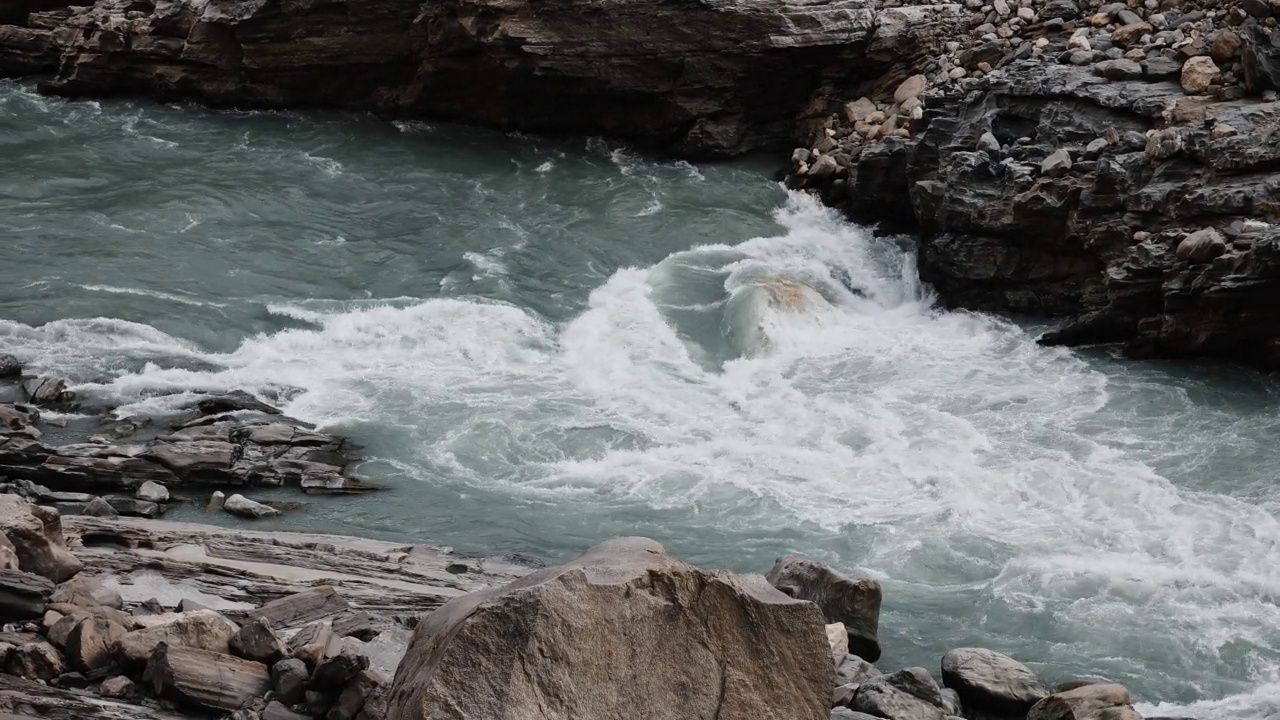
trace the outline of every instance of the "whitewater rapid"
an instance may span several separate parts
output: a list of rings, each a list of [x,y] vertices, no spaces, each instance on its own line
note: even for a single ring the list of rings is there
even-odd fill
[[[120,414],[157,412],[190,399],[190,392],[246,389],[283,404],[287,413],[328,426],[399,423],[413,440],[393,464],[423,484],[448,474],[457,483],[548,503],[682,509],[713,528],[768,535],[795,526],[844,541],[801,549],[886,582],[888,609],[897,597],[963,591],[983,598],[969,621],[987,628],[997,646],[1033,633],[1040,667],[1060,665],[1113,677],[1142,672],[1184,675],[1192,686],[1236,673],[1253,688],[1224,700],[1200,701],[1193,709],[1262,718],[1276,712],[1280,641],[1280,525],[1268,505],[1177,487],[1124,449],[1124,428],[1088,428],[1110,401],[1108,377],[1068,351],[1041,349],[1019,325],[987,316],[940,311],[916,278],[910,255],[893,239],[877,239],[795,196],[777,215],[783,234],[677,252],[653,267],[620,269],[592,293],[585,312],[560,325],[508,303],[466,297],[271,304],[267,311],[297,321],[301,327],[250,337],[230,353],[212,353],[143,324],[108,319],[58,320],[36,327],[0,320],[0,343],[39,370],[72,376],[82,396],[123,405]],[[767,287],[780,282],[804,287],[799,303],[774,303]],[[431,418],[424,428],[413,426],[415,411]],[[492,263],[476,262],[476,272],[494,272]]]

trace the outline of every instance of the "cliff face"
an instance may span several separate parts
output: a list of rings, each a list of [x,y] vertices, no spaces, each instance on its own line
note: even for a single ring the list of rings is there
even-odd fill
[[[916,78],[889,93],[841,104],[833,98],[820,125],[794,153],[789,185],[812,192],[855,217],[919,233],[919,271],[949,306],[1066,316],[1070,322],[1041,339],[1046,344],[1120,343],[1134,357],[1215,357],[1271,369],[1280,368],[1280,106],[1280,30],[1268,4],[1188,0],[1121,4],[995,0],[992,6],[971,5],[970,33],[963,33]]]
[[[489,0],[101,0],[89,7],[49,7],[60,0],[0,0],[0,47],[0,73],[55,72],[42,89],[63,95],[139,94],[164,99],[190,98],[216,105],[259,106],[326,106],[455,119],[514,130],[600,134],[629,139],[643,146],[693,157],[734,154],[793,137],[795,114],[827,76],[839,71],[844,81],[856,81],[868,46],[878,29],[876,14],[864,0],[825,0],[821,2],[706,0],[599,0],[592,2]]]

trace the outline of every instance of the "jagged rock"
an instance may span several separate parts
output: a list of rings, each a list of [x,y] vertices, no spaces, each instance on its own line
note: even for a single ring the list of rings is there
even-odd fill
[[[233,494],[224,501],[223,509],[228,512],[242,517],[255,518],[274,517],[280,514],[279,510],[247,498],[239,494]]]
[[[1049,177],[1061,177],[1071,170],[1073,164],[1069,152],[1065,149],[1058,149],[1052,153],[1041,162],[1041,173]]]
[[[307,667],[303,661],[293,658],[289,658],[276,662],[271,669],[272,686],[278,699],[288,705],[294,705],[302,701],[306,690],[306,686],[310,676]]]
[[[343,688],[350,682],[362,671],[368,668],[369,660],[366,656],[360,655],[348,651],[344,651],[334,656],[327,658],[318,664],[313,672],[309,687],[323,691],[330,692],[335,688]]]
[[[65,652],[67,660],[73,669],[83,673],[91,673],[109,665],[112,660],[112,646],[125,632],[125,628],[113,621],[100,616],[91,616],[84,619],[73,628],[65,643]]]
[[[194,648],[220,654],[230,654],[229,644],[239,631],[239,627],[218,613],[211,610],[198,610],[181,615],[170,622],[130,632],[120,637],[115,645],[115,653],[122,663],[135,666],[145,663],[159,645],[166,644],[172,647]]]
[[[22,365],[14,355],[0,353],[0,379],[16,378],[21,376],[22,372]]]
[[[1029,708],[1048,694],[1048,690],[1035,674],[1023,665],[1010,657],[990,650],[978,648],[960,648],[948,652],[943,657],[941,667],[944,685],[957,692],[966,709],[987,712],[1002,716],[1023,716]]]
[[[908,668],[891,674],[867,679],[861,682],[850,706],[854,710],[890,720],[943,720],[942,700],[939,689],[928,672],[922,668]]]
[[[244,624],[229,643],[230,650],[239,657],[264,663],[270,665],[282,659],[288,653],[285,645],[275,634],[268,623],[260,618],[254,618]]]
[[[2,569],[0,573],[0,622],[9,622],[32,619],[44,615],[48,600],[54,589],[53,583],[45,577],[12,569]]]
[[[139,500],[152,503],[167,503],[170,497],[170,493],[166,487],[153,481],[145,481],[138,489],[134,496]]]
[[[47,633],[47,639],[58,648],[64,648],[71,633],[81,622],[91,616],[88,612],[80,611],[65,615],[54,623]]]
[[[259,663],[192,647],[172,646],[162,643],[149,658],[144,678],[157,695],[174,699],[187,704],[218,710],[231,711],[242,707],[248,702],[265,694],[271,687],[271,680],[267,667]]]
[[[1218,78],[1221,71],[1211,58],[1207,56],[1197,56],[1189,59],[1183,64],[1180,83],[1183,90],[1189,94],[1202,94],[1208,91],[1210,87]]]
[[[422,619],[398,671],[390,695],[391,720],[537,715],[540,697],[555,696],[561,714],[604,719],[631,717],[640,706],[650,718],[718,717],[731,720],[776,716],[799,720],[820,720],[828,715],[831,669],[822,616],[815,605],[786,597],[759,576],[708,573],[669,557],[658,543],[637,537],[604,542],[569,564],[534,573],[508,586],[459,596]],[[556,663],[522,663],[529,651],[554,655]],[[623,658],[646,657],[642,667]]]
[[[42,433],[34,427],[34,423],[39,419],[39,413],[37,409],[31,406],[8,404],[0,404],[0,435],[22,434],[32,439],[38,440],[42,437]]]
[[[1245,87],[1252,92],[1263,92],[1269,90],[1280,90],[1280,31],[1251,22],[1244,28],[1242,36],[1241,66]]]
[[[67,550],[62,532],[61,520],[57,511],[46,507],[34,505],[15,495],[0,495],[0,530],[12,545],[23,571],[47,577],[55,582],[62,582],[72,577],[82,569],[82,563]]]
[[[1132,708],[1129,694],[1123,686],[1112,684],[1091,684],[1082,687],[1049,695],[1032,706],[1026,716],[1026,720],[1142,720],[1141,716]]]
[[[43,641],[22,643],[9,652],[4,668],[6,673],[31,680],[52,680],[65,672],[66,668],[63,658],[53,646]]]
[[[119,514],[115,508],[109,503],[101,497],[93,497],[79,513],[86,516],[108,518],[117,517]]]
[[[130,699],[136,696],[137,689],[132,680],[125,676],[114,676],[103,681],[99,688],[99,694],[105,697],[120,699]]]
[[[877,581],[869,579],[851,579],[820,563],[797,556],[789,555],[779,558],[765,577],[773,586],[792,597],[813,602],[822,610],[830,622],[841,622],[847,627],[850,652],[872,663],[879,659],[881,651],[878,639],[878,624],[882,589]]]
[[[379,632],[374,626],[374,618],[368,613],[360,611],[346,611],[334,616],[331,622],[332,631],[340,638],[350,636],[363,641],[372,640]]]

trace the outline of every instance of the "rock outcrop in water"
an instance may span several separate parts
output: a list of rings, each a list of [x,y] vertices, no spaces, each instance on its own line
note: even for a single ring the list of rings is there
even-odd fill
[[[1280,369],[1280,196],[1280,37],[1274,4],[1228,0],[1199,0],[1108,4],[1098,0],[1027,0],[987,4],[970,0],[970,31],[951,39],[945,52],[911,69],[923,73],[890,92],[851,101],[832,96],[807,145],[793,153],[790,185],[814,191],[853,216],[920,232],[919,271],[951,306],[1067,316],[1073,321],[1042,339],[1049,344],[1121,343],[1135,357],[1209,356]]]
[[[922,47],[906,40],[928,26],[935,13],[917,8],[880,11],[871,0],[763,0],[759,2],[618,0],[559,4],[448,0],[433,3],[359,0],[248,0],[101,0],[83,7],[63,0],[3,0],[0,4],[0,74],[54,72],[42,89],[64,95],[140,94],[168,100],[190,98],[221,106],[262,107],[322,106],[465,120],[511,130],[604,134],[687,156],[728,155],[791,138],[796,109],[805,105],[815,88],[836,79],[842,87],[875,77],[899,47]]]

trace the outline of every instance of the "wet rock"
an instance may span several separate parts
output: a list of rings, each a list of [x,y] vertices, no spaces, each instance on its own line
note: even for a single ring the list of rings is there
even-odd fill
[[[261,503],[251,500],[239,494],[233,494],[225,500],[223,508],[226,512],[248,518],[260,518],[277,516],[281,513],[276,509]]]
[[[282,659],[288,653],[285,645],[275,634],[268,623],[260,618],[254,618],[242,625],[239,631],[230,641],[229,648],[236,655],[245,659],[253,660],[270,665]]]
[[[5,662],[5,673],[32,680],[40,680],[49,681],[64,673],[66,668],[63,658],[53,646],[44,641],[25,642],[10,651]]]
[[[14,355],[0,353],[0,379],[16,378],[21,376],[22,372],[22,365]]]
[[[854,710],[890,720],[943,720],[944,714],[941,708],[942,701],[939,689],[928,672],[922,668],[909,668],[891,674],[865,680],[861,683],[850,707]]]
[[[2,569],[0,573],[0,621],[9,622],[25,620],[42,617],[45,613],[46,605],[54,589],[53,583],[45,577],[12,569]]]
[[[199,412],[205,415],[218,415],[241,411],[249,411],[262,413],[270,415],[278,415],[282,414],[280,410],[243,391],[234,391],[225,395],[202,399],[195,404]]]
[[[23,381],[22,388],[26,401],[37,405],[56,406],[64,406],[75,402],[75,394],[67,390],[67,383],[65,379],[48,377],[38,377]]]
[[[1035,674],[1022,664],[1005,655],[983,648],[962,648],[949,651],[943,656],[941,668],[944,685],[957,692],[966,710],[987,712],[1002,716],[1023,716],[1029,708],[1048,694],[1048,690]]]
[[[145,481],[138,489],[134,496],[139,500],[151,503],[167,503],[171,495],[165,486],[153,481]]]
[[[137,695],[137,688],[132,680],[125,676],[115,676],[103,681],[99,688],[99,694],[105,697],[119,699],[131,699]]]
[[[303,700],[310,675],[304,662],[293,657],[275,662],[271,669],[272,686],[278,699],[288,705],[295,705]]]
[[[271,679],[267,667],[259,663],[201,649],[161,644],[149,658],[144,678],[156,695],[173,699],[186,704],[216,710],[232,711],[265,694],[271,687]]]
[[[1206,228],[1187,235],[1178,245],[1176,249],[1176,258],[1192,263],[1208,263],[1224,253],[1226,248],[1226,241],[1216,229]]]
[[[57,511],[46,507],[34,505],[15,495],[0,495],[0,529],[11,544],[23,571],[43,576],[57,582],[62,582],[72,577],[82,569],[82,563],[67,550],[62,532],[61,520]]]
[[[110,665],[112,661],[112,646],[125,632],[125,628],[113,621],[99,616],[91,616],[78,623],[66,640],[65,649],[66,659],[72,668],[83,673],[92,673]]]
[[[876,580],[849,578],[822,564],[799,556],[790,555],[779,558],[765,577],[772,585],[791,597],[816,603],[830,622],[842,622],[849,634],[849,651],[871,662],[879,659],[881,651],[878,639],[878,626],[881,597],[881,587]]]
[[[1122,686],[1113,684],[1092,684],[1066,691],[1049,695],[1032,706],[1026,716],[1027,720],[1141,720],[1141,716],[1132,708],[1129,693]]]
[[[719,717],[723,720],[744,720],[772,716],[803,720],[827,718],[832,672],[821,612],[811,603],[795,600],[774,589],[760,576],[708,573],[669,557],[658,543],[642,538],[622,538],[598,545],[570,564],[539,571],[508,586],[458,596],[422,619],[397,672],[390,696],[391,718],[406,720],[450,715],[443,708],[465,706],[472,717],[496,717],[538,714],[540,698],[553,696],[565,717],[618,717],[632,714],[639,705],[649,717]],[[644,673],[628,673],[625,695],[617,694],[614,671],[624,657],[648,657]],[[555,656],[555,664],[520,662],[531,651]],[[619,617],[627,617],[626,642],[615,643]]]
[[[1220,74],[1219,68],[1209,56],[1197,56],[1189,59],[1183,64],[1180,83],[1183,90],[1189,94],[1202,94],[1208,91],[1210,87],[1218,78]]]
[[[124,664],[137,666],[146,663],[157,647],[163,644],[173,647],[194,648],[220,654],[228,654],[231,650],[229,644],[239,631],[239,627],[221,615],[211,610],[200,610],[184,614],[167,623],[130,632],[120,637],[115,646],[116,655]]]

